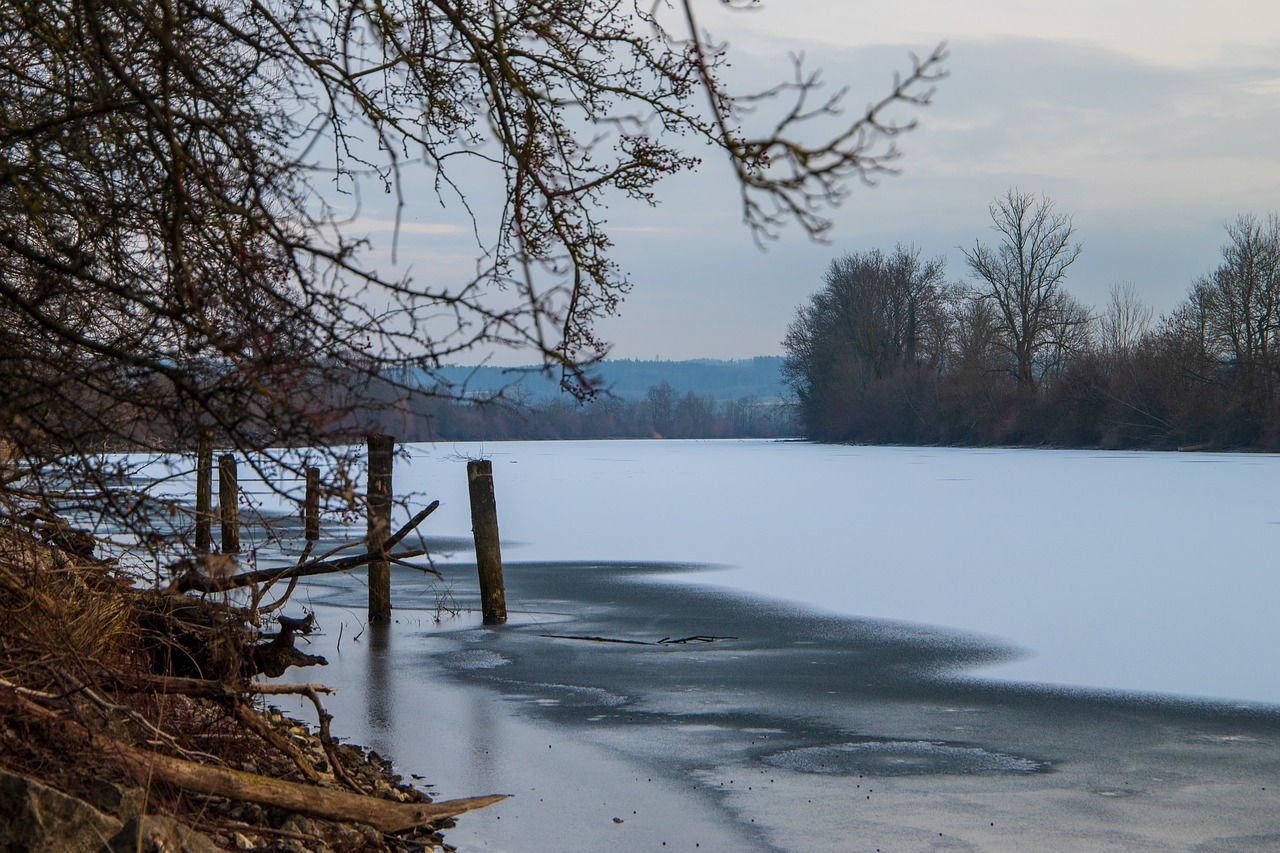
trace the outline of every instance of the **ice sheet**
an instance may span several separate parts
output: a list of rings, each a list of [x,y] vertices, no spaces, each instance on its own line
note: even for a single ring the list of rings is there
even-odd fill
[[[426,525],[431,535],[464,538],[470,533],[464,459],[491,457],[507,560],[638,560],[721,565],[724,571],[672,576],[671,582],[723,585],[853,615],[911,621],[995,635],[1026,649],[1026,657],[982,674],[1004,679],[1280,703],[1280,671],[1272,663],[1280,641],[1280,576],[1274,556],[1280,537],[1280,457],[1274,455],[825,446],[777,441],[595,441],[587,442],[499,442],[413,446],[411,461],[396,464],[396,491],[442,499],[443,507]]]

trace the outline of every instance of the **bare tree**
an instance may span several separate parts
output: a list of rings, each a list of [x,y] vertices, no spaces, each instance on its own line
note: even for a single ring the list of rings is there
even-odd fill
[[[1110,285],[1108,301],[1098,320],[1100,343],[1103,353],[1113,357],[1131,352],[1151,329],[1154,310],[1144,302],[1132,281],[1120,281]]]
[[[1072,240],[1074,232],[1070,216],[1055,212],[1052,200],[1011,189],[991,204],[990,213],[999,241],[992,247],[975,240],[974,248],[963,250],[971,271],[982,281],[982,297],[995,304],[1001,330],[1001,343],[1011,359],[1010,371],[1021,388],[1033,392],[1045,366],[1041,359],[1047,351],[1057,351],[1063,338],[1063,325],[1083,322],[1084,317],[1073,313],[1074,300],[1065,300],[1062,285],[1067,270],[1078,257],[1082,246]]]
[[[631,285],[610,257],[611,241],[599,211],[612,196],[652,202],[660,179],[696,166],[705,145],[728,159],[739,182],[744,220],[761,240],[791,221],[818,238],[852,183],[894,168],[897,136],[912,125],[887,117],[893,104],[927,104],[945,56],[941,49],[918,61],[867,111],[844,117],[843,89],[827,95],[817,75],[797,64],[794,78],[764,92],[734,96],[721,79],[731,55],[698,26],[691,0],[670,5],[602,0],[453,0],[313,3],[308,0],[71,0],[47,5],[0,0],[0,382],[0,432],[25,476],[10,479],[10,498],[39,503],[53,499],[49,484],[97,480],[99,497],[116,499],[99,450],[190,445],[197,431],[214,429],[225,447],[323,443],[362,426],[348,414],[371,396],[387,400],[416,387],[448,388],[431,374],[443,362],[489,347],[525,347],[578,394],[590,393],[589,366],[606,351],[593,325],[615,310]],[[393,197],[397,220],[411,203],[404,179],[410,169],[426,174],[430,202],[468,212],[476,236],[477,274],[460,282],[388,275],[348,223],[368,189]],[[474,202],[496,187],[504,201],[491,216]],[[116,516],[139,517],[125,501]]]
[[[1208,317],[1205,331],[1209,350],[1250,372],[1265,373],[1276,347],[1277,334],[1280,330],[1280,218],[1273,214],[1264,222],[1250,215],[1242,216],[1227,227],[1229,241],[1222,249],[1223,260],[1212,273],[1198,280],[1191,288],[1205,308]]]
[[[1227,227],[1228,241],[1222,248],[1222,261],[1214,271],[1193,283],[1184,314],[1198,318],[1199,345],[1208,362],[1216,366],[1216,378],[1231,385],[1235,404],[1240,407],[1251,427],[1256,429],[1275,396],[1277,377],[1280,372],[1280,217],[1273,213],[1264,222],[1249,214],[1240,217]]]
[[[950,338],[951,345],[947,358],[947,369],[977,377],[999,371],[1000,356],[997,345],[999,334],[999,323],[992,302],[978,298],[965,287],[960,287],[951,309],[953,332]]]
[[[1057,294],[1055,301],[1047,315],[1049,319],[1045,331],[1045,344],[1040,351],[1037,367],[1037,374],[1040,379],[1054,379],[1061,376],[1071,362],[1073,356],[1091,349],[1093,344],[1092,333],[1095,319],[1092,311],[1064,290]]]

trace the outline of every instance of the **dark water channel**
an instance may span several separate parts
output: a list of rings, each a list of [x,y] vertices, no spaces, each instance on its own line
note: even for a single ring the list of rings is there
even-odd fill
[[[395,572],[396,624],[381,632],[363,628],[364,590],[357,577],[325,578],[294,598],[317,610],[325,633],[313,641],[332,666],[305,676],[340,688],[332,703],[339,731],[389,754],[405,774],[417,774],[443,797],[512,792],[513,800],[464,818],[447,838],[463,850],[1223,850],[1280,850],[1280,708],[1117,692],[1105,693],[980,680],[965,672],[1021,654],[998,639],[910,624],[832,615],[714,588],[661,582],[676,566],[614,563],[510,563],[506,571],[511,623],[492,629],[478,624],[472,567],[446,566],[446,584],[429,588],[418,574]]]

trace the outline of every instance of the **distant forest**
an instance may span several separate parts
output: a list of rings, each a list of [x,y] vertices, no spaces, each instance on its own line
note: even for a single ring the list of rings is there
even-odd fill
[[[784,379],[795,392],[802,431],[814,440],[883,443],[1041,445],[1140,448],[1188,447],[1280,449],[1280,218],[1241,216],[1228,227],[1219,265],[1192,281],[1184,301],[1170,313],[1155,319],[1130,282],[1112,285],[1109,303],[1097,311],[1084,306],[1065,289],[1066,272],[1081,252],[1069,217],[1054,210],[1052,201],[1012,191],[991,205],[995,241],[964,250],[973,284],[947,283],[942,259],[925,259],[913,246],[848,254],[833,261],[818,292],[799,309],[785,336]]]
[[[373,401],[358,417],[362,430],[379,429],[406,441],[630,438],[760,438],[798,436],[792,408],[783,399],[780,355],[733,361],[604,361],[594,371],[600,390],[592,399],[580,402],[560,390],[558,379],[534,368],[445,367],[411,377],[395,376],[381,396],[375,387],[368,389],[366,402]],[[404,387],[418,387],[422,393],[404,393]]]
[[[679,361],[661,360],[605,360],[589,371],[598,396],[638,399],[647,395],[652,388],[666,382],[679,396],[690,393],[723,401],[752,397],[768,400],[780,400],[788,390],[783,385],[781,371],[783,360],[782,356],[763,356],[749,359],[731,360],[700,359]],[[558,377],[532,367],[481,366],[448,366],[435,369],[418,377],[418,385],[447,382],[454,391],[486,398],[500,391],[506,398],[544,401],[561,397],[562,393]]]

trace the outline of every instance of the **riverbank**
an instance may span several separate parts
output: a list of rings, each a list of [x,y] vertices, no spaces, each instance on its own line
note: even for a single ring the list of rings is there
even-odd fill
[[[388,754],[446,794],[481,788],[513,793],[512,799],[460,820],[449,840],[465,851],[731,850],[802,851],[1044,850],[1258,851],[1280,849],[1280,706],[975,679],[973,669],[1025,654],[998,638],[906,623],[839,616],[767,599],[670,579],[674,564],[509,563],[506,574],[512,623],[495,629],[477,624],[472,566],[444,564],[453,614],[410,573],[395,575],[396,623],[383,633],[360,632],[361,586],[356,578],[327,577],[304,592],[323,629],[310,648],[326,655],[341,731]],[[722,640],[659,643],[698,636]]]
[[[367,596],[362,573],[311,580],[290,601],[317,613],[321,631],[299,645],[331,662],[302,676],[339,688],[326,698],[337,733],[391,757],[414,783],[446,798],[493,790],[515,797],[459,820],[448,841],[466,850],[730,849],[735,850],[1107,850],[1280,849],[1275,820],[1276,716],[1274,524],[1277,457],[826,447],[776,442],[581,442],[413,446],[396,474],[397,492],[443,502],[423,531],[444,581],[394,570],[395,623],[383,631],[363,630]],[[512,623],[497,630],[481,627],[475,609],[464,462],[480,455],[494,459]]]
[[[0,849],[32,851],[168,850],[379,851],[394,853],[438,848],[450,818],[501,798],[473,798],[439,804],[418,787],[404,782],[381,756],[329,737],[322,686],[306,684],[266,685],[251,680],[257,666],[288,645],[286,629],[264,639],[249,621],[256,615],[219,601],[140,589],[111,565],[93,558],[91,540],[46,524],[40,538],[14,527],[0,527],[0,836]],[[323,718],[315,731],[272,708],[264,699],[277,694],[306,695]]]

